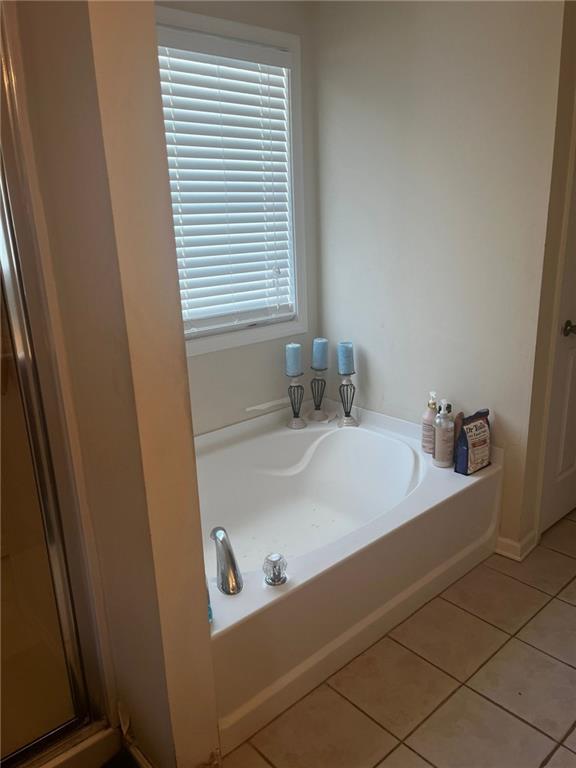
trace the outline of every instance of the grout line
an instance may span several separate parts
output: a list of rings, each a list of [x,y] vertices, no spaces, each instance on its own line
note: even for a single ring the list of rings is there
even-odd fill
[[[576,731],[576,719],[575,721],[571,727],[567,732],[564,737],[563,742],[570,736],[573,731]],[[571,748],[567,747],[570,751],[572,751]]]
[[[402,741],[401,737],[397,736],[384,726],[371,715],[340,691],[332,686],[329,681],[326,681],[326,685],[328,685],[330,689],[343,699],[353,706],[353,707],[370,720],[386,733],[394,738],[398,742]]]
[[[574,730],[576,727],[576,719],[573,724],[569,727],[564,735],[560,741],[561,744],[564,744],[564,742]]]
[[[251,735],[246,741],[252,744],[251,739],[270,725],[312,693],[324,685],[328,685],[334,691],[329,682],[330,678],[336,675],[346,667],[380,642],[394,629],[407,621],[426,605],[430,603],[438,597],[435,595],[428,600],[416,609],[398,624],[391,628],[384,634],[347,662],[340,667],[317,685],[304,694],[288,707]]]
[[[476,669],[463,681],[461,681],[451,675],[448,675],[458,682],[458,687],[455,689],[442,701],[414,728],[406,736],[403,741],[407,739],[430,718],[436,711],[459,691],[464,687],[468,687],[467,682],[498,653],[509,643],[512,638],[509,636],[505,642],[500,646]],[[447,673],[439,667],[435,667],[446,674],[450,674]]]
[[[517,713],[508,709],[497,701],[492,699],[487,695],[465,684],[465,687],[469,690],[482,698],[486,701],[494,705],[509,715],[517,719],[543,735],[556,744],[562,743],[556,737],[552,736]]]
[[[541,765],[541,768],[548,763],[562,743],[502,705],[469,686],[468,682],[494,658],[513,638],[572,668],[576,667],[517,637],[518,633],[554,600],[558,599],[565,604],[574,606],[557,596],[572,579],[552,595],[534,586],[492,567],[486,563],[489,557],[479,563],[453,582],[440,593],[431,597],[401,621],[326,678],[256,732],[243,743],[247,743],[273,768],[274,764],[251,742],[253,738],[280,717],[318,689],[325,685],[389,735],[399,742],[383,759],[387,759],[392,754],[403,744],[434,768],[428,757],[421,755],[413,746],[405,744],[406,740],[463,687],[471,691],[516,719],[532,728],[554,742],[555,746]],[[435,708],[424,718],[403,738],[399,738],[330,683],[330,679],[384,639],[388,638],[447,676],[459,685],[439,702]],[[390,635],[392,631],[406,622],[435,599],[441,599],[506,635],[506,640],[462,682],[453,675]],[[512,634],[443,596],[448,588],[482,565],[545,595],[549,599]],[[575,559],[573,556],[539,543],[544,548]],[[562,739],[565,740],[576,727],[575,722]]]
[[[544,604],[528,619],[514,632],[513,636],[517,637],[520,632],[532,621],[548,606],[552,603],[555,597],[550,597],[550,599]]]
[[[573,555],[564,551],[556,549],[552,546],[545,544],[541,542],[539,545],[549,550],[566,556],[571,558],[572,559],[576,559],[576,557]],[[576,521],[567,521],[575,524],[576,524]]]
[[[401,742],[398,742],[385,756],[378,759],[376,763],[370,766],[369,768],[379,768],[383,762],[383,761],[387,760],[389,756],[393,754],[400,746],[402,746]]]
[[[465,608],[440,594],[439,598],[474,617],[482,621],[498,631],[503,632],[509,637],[515,636],[516,632],[523,628],[527,622],[531,620],[535,615],[553,599],[553,596],[547,595],[548,599],[546,603],[540,608],[524,623],[523,623],[519,629],[512,632],[508,631],[473,612],[469,609]]]
[[[403,741],[407,739],[438,711],[438,709],[442,706],[459,691],[464,687],[476,693],[473,689],[469,688],[467,684],[475,674],[480,671],[480,669],[490,662],[494,656],[498,653],[509,643],[512,638],[509,636],[506,641],[487,657],[485,661],[466,678],[463,682],[453,678],[459,683],[458,687],[454,690],[442,701],[414,728],[406,736]],[[514,713],[508,713],[515,717]]]
[[[576,577],[576,574],[568,579],[568,581],[561,586],[555,593],[549,592],[523,580],[515,576],[502,571],[490,565],[485,561],[483,564],[489,569],[520,583],[524,585],[540,592],[550,597],[557,597],[560,592]],[[554,551],[553,549],[548,551]]]
[[[327,684],[334,691],[329,682],[330,678],[336,675],[345,668],[384,639],[385,637],[389,637],[392,631],[406,622],[427,605],[439,597],[439,595],[433,595],[431,598],[423,603],[397,624],[392,627],[384,634],[378,638],[372,643],[349,660],[314,687],[300,697],[296,701],[273,718],[249,737],[246,741],[250,741],[255,736],[308,696],[318,689],[323,685]],[[471,568],[465,575],[478,567],[480,563]],[[430,663],[432,663],[423,657],[419,657]],[[446,672],[439,667],[436,667],[441,671]],[[459,581],[463,576],[453,582]],[[399,642],[393,638],[390,637],[395,642]],[[405,646],[407,650],[413,651]],[[402,645],[402,643],[397,644]]]
[[[414,728],[412,728],[402,741],[405,742],[409,738],[445,704],[450,699],[465,685],[460,682],[456,689],[450,692],[450,694],[440,701],[429,714],[424,717]]]
[[[576,664],[571,664],[571,663],[557,657],[537,646],[520,637],[515,637],[516,640],[523,643],[528,646],[536,650],[560,663],[565,665],[573,669],[576,669]]]
[[[510,633],[503,629],[472,612],[472,611],[453,602],[447,598],[442,593],[439,597],[444,600],[477,618],[480,619],[494,628],[506,633],[515,638],[519,632],[553,601],[556,597],[543,592],[542,590],[536,590],[545,595],[549,599],[539,608],[520,626],[512,633]],[[506,576],[506,573],[501,575]]]
[[[553,597],[549,600],[529,619],[518,629],[516,631],[513,636],[519,640],[521,640],[528,645],[530,645],[538,650],[540,650],[558,661],[562,661],[570,666],[576,666],[564,661],[541,649],[529,642],[518,637],[519,633],[554,601],[559,598]],[[564,601],[560,601],[565,604],[570,605]]]
[[[544,759],[540,764],[540,768],[543,768],[548,765],[550,761],[552,758],[560,748],[562,744],[556,744],[554,748]]]
[[[440,597],[434,594],[430,599],[426,601],[419,606],[401,621],[392,627],[384,634],[347,662],[340,667],[317,685],[304,694],[288,707],[282,711],[263,726],[252,734],[244,743],[248,742],[254,746],[250,740],[278,719],[284,714],[321,687],[327,684],[333,690],[335,690],[329,683],[330,678],[336,675],[355,660],[361,656],[380,642],[386,637],[390,637],[389,633],[406,622],[427,605]],[[485,562],[485,560],[471,568],[462,576],[452,582],[449,586],[455,583]],[[427,661],[445,674],[449,674],[425,658],[420,656],[423,660]],[[408,650],[414,653],[414,651],[406,646],[402,646]],[[401,645],[395,638],[389,638]],[[460,681],[455,678],[454,679],[461,685]]]
[[[559,593],[558,595],[555,596],[555,600],[556,599],[566,604],[576,608],[576,604],[572,603],[564,598],[561,597]]]
[[[401,641],[395,638],[390,636],[391,640],[399,645],[406,650],[410,652],[433,667],[449,677],[453,680],[458,683],[458,686],[463,685],[465,681],[463,681],[458,678],[452,673],[448,672],[437,664],[411,648]],[[506,644],[510,638],[509,636],[506,641],[498,649],[498,650]],[[456,692],[455,688],[454,692]]]
[[[259,756],[263,758],[266,763],[272,767],[270,768],[276,768],[275,766],[268,758],[264,753],[253,744],[250,742],[249,744]]]
[[[413,752],[425,762],[426,764],[431,766],[431,768],[437,768],[436,764],[432,763],[429,757],[426,757],[422,754],[414,747],[411,744],[410,746],[402,742],[403,746]]]
[[[470,674],[462,684],[467,686],[468,682],[490,662],[494,657],[508,645],[513,638],[509,637],[502,645],[486,658],[475,671]]]

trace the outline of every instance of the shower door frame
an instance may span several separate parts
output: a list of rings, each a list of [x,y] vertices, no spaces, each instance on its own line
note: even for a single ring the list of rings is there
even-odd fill
[[[83,553],[85,544],[78,515],[76,490],[58,376],[53,357],[53,342],[46,303],[40,257],[32,212],[31,194],[23,161],[20,129],[21,109],[16,96],[14,62],[8,23],[5,6],[0,12],[2,21],[1,87],[2,139],[0,162],[1,184],[0,216],[7,250],[0,258],[1,286],[5,300],[19,386],[21,392],[52,581],[75,716],[2,759],[3,768],[18,764],[51,747],[57,752],[105,727],[107,696],[103,684],[101,640],[90,592],[92,581],[86,569]]]
[[[2,758],[2,764],[6,766],[21,759],[29,751],[88,721],[89,713],[73,606],[54,476],[47,434],[46,422],[41,397],[23,285],[18,259],[13,223],[10,211],[3,158],[1,168],[1,220],[5,245],[0,257],[1,287],[7,311],[9,330],[24,413],[39,506],[41,511],[44,534],[68,675],[68,679],[75,716],[11,754]]]

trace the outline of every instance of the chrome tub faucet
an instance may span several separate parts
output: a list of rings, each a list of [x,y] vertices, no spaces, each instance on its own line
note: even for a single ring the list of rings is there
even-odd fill
[[[243,587],[243,579],[235,557],[233,551],[227,531],[222,526],[215,526],[210,533],[210,538],[215,542],[217,561],[217,585],[219,590],[223,593],[229,595],[234,595],[240,593]]]

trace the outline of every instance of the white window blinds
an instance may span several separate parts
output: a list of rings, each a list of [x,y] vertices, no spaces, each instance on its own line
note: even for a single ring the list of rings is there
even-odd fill
[[[296,312],[290,131],[290,68],[159,45],[159,63],[182,310],[187,337],[293,318]]]

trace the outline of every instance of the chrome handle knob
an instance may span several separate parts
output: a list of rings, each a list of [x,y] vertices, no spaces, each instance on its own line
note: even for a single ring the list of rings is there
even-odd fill
[[[284,584],[287,580],[286,570],[287,568],[287,562],[283,555],[279,553],[270,553],[265,559],[263,566],[263,570],[265,577],[265,584],[272,586],[276,586]]]
[[[564,325],[562,331],[563,335],[566,337],[570,336],[571,334],[575,334],[576,336],[576,324],[571,322],[571,320],[567,320]]]

